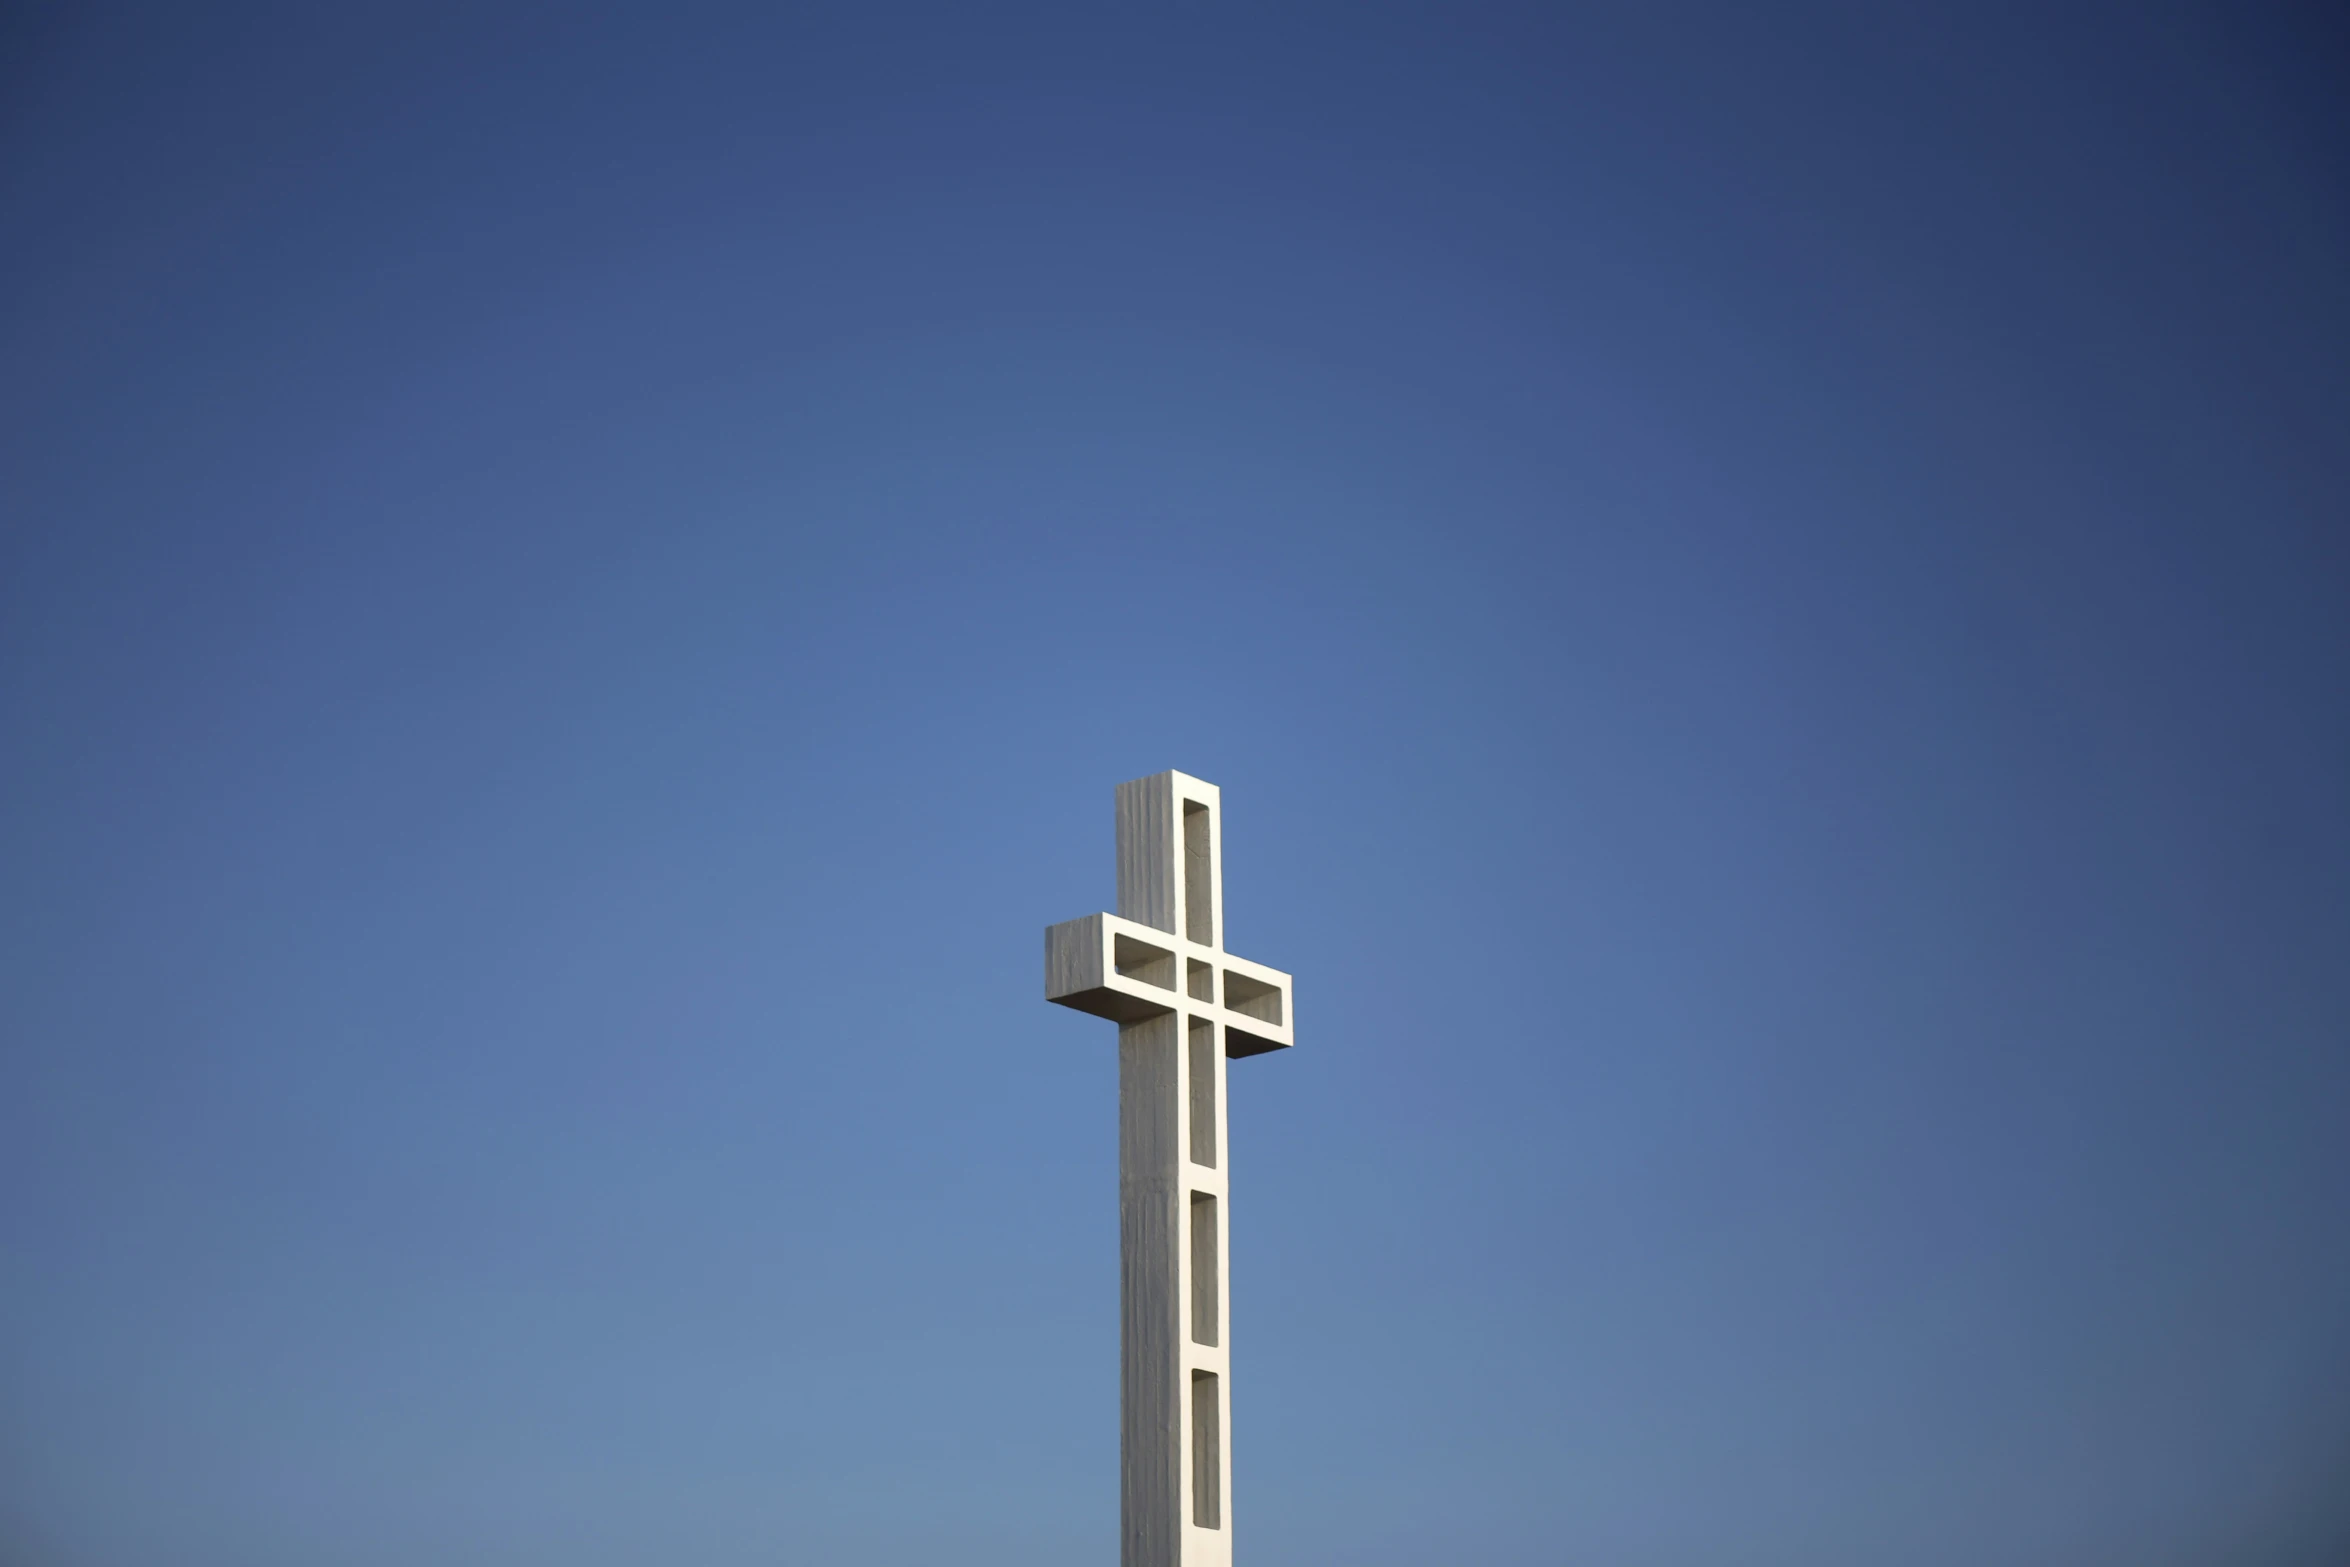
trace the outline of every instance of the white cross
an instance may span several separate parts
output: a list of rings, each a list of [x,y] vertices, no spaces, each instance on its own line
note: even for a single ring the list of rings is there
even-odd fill
[[[1117,914],[1096,914],[1047,928],[1046,999],[1119,1022],[1120,1085],[1122,1567],[1230,1567],[1229,1170],[1226,1154],[1225,1060],[1292,1046],[1290,975],[1223,951],[1220,791],[1214,786],[1172,770],[1117,786]]]

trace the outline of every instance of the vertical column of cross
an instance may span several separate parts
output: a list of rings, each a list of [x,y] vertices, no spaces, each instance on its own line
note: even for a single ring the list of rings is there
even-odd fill
[[[1119,914],[1175,936],[1183,955],[1183,1004],[1175,1013],[1121,1026],[1122,1567],[1230,1567],[1229,1203],[1224,1044],[1218,1010],[1221,954],[1220,801],[1214,786],[1170,772],[1121,786],[1118,793]]]

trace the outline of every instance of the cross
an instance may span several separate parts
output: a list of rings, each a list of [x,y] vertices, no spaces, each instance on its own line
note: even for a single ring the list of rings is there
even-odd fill
[[[1223,950],[1219,789],[1172,770],[1119,785],[1116,791],[1118,913],[1100,913],[1047,928],[1046,998],[1119,1023],[1121,1282],[1121,1567],[1230,1567],[1229,1185],[1225,1106],[1225,1061],[1292,1046],[1291,976]]]

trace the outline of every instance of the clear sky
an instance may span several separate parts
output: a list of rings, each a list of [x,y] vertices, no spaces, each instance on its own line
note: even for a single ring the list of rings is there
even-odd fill
[[[2350,52],[2325,7],[1241,7],[41,7],[0,24],[0,1554],[9,1567],[1107,1564],[1117,1551],[1114,1032],[1041,1001],[1041,928],[1110,904],[1113,784],[1175,766],[1223,787],[1232,946],[1298,975],[1298,1049],[1238,1065],[1232,1087],[1236,1535],[1248,1566],[2333,1567],[2350,1546]]]

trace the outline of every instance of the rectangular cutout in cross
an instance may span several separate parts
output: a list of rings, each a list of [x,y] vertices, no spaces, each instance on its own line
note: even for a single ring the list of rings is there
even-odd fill
[[[1192,1493],[1194,1526],[1220,1530],[1221,1451],[1219,1379],[1215,1373],[1196,1369],[1192,1373]]]
[[[1187,1074],[1188,1082],[1189,1156],[1192,1163],[1211,1168],[1216,1167],[1217,1125],[1217,1098],[1215,1026],[1211,1020],[1196,1017],[1189,1020]]]
[[[1175,954],[1167,949],[1157,947],[1121,933],[1114,936],[1113,961],[1117,975],[1170,990],[1175,990]]]
[[[1187,939],[1203,946],[1215,945],[1212,822],[1208,806],[1186,799],[1183,804],[1183,834],[1185,923]]]
[[[1219,1342],[1219,1313],[1220,1285],[1218,1265],[1219,1247],[1217,1199],[1212,1193],[1193,1191],[1190,1201],[1191,1243],[1191,1336],[1194,1342],[1214,1348]]]
[[[1252,1018],[1278,1026],[1283,1023],[1283,996],[1279,987],[1228,969],[1224,976],[1225,1005],[1231,1010]]]
[[[1215,999],[1214,969],[1212,964],[1196,959],[1187,959],[1187,992],[1192,999],[1213,1003]]]

